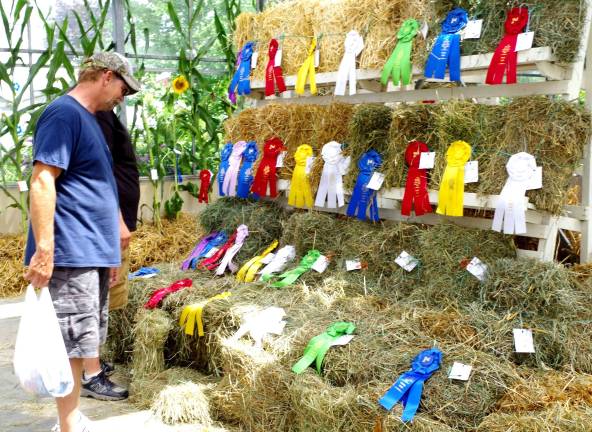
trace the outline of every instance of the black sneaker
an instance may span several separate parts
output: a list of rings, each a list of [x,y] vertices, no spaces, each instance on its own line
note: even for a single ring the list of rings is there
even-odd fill
[[[129,394],[127,390],[117,385],[108,379],[104,372],[102,370],[98,375],[86,380],[83,377],[81,389],[81,396],[94,398],[99,400],[114,401],[122,400],[127,398]]]
[[[113,363],[105,361],[101,359],[100,362],[101,369],[107,377],[113,375],[115,371],[115,367]]]

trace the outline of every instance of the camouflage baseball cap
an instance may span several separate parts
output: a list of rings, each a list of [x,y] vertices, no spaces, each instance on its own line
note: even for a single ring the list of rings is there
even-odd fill
[[[84,60],[81,66],[81,69],[92,67],[104,68],[113,71],[121,77],[127,85],[130,90],[130,94],[137,93],[141,88],[141,83],[133,77],[133,71],[129,62],[125,57],[118,53],[112,52],[99,52]]]

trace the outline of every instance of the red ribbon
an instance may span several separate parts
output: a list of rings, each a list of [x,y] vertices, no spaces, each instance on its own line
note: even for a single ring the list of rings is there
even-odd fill
[[[517,52],[515,51],[518,35],[527,25],[529,16],[528,12],[528,8],[512,8],[508,13],[505,23],[505,34],[495,51],[489,66],[485,82],[488,84],[501,84],[505,73],[506,75],[506,84],[514,84],[517,80]]]
[[[266,78],[265,95],[270,96],[275,94],[274,80],[277,85],[279,93],[285,92],[286,87],[282,73],[282,69],[280,65],[276,66],[275,63],[275,59],[278,48],[278,43],[276,39],[271,39],[269,45],[269,58],[268,63],[266,69]]]
[[[218,266],[219,262],[223,257],[227,250],[234,244],[237,234],[236,230],[235,232],[221,248],[217,251],[210,257],[202,261],[198,266],[198,268],[213,270]]]
[[[156,308],[163,299],[167,296],[172,293],[180,290],[184,288],[192,287],[192,279],[183,279],[175,282],[169,286],[165,288],[161,288],[153,292],[149,300],[145,303],[144,307],[147,309],[152,309]]]
[[[198,200],[199,204],[203,202],[208,203],[208,193],[210,186],[211,177],[211,173],[208,169],[204,169],[200,171],[199,177],[201,181]]]
[[[432,212],[432,208],[429,201],[429,197],[427,187],[427,177],[425,169],[419,169],[420,154],[424,152],[429,152],[429,148],[425,143],[418,141],[411,141],[408,146],[405,153],[405,159],[408,166],[408,171],[405,190],[401,210],[401,214],[409,217],[414,204],[416,216]]]
[[[251,189],[252,192],[260,197],[266,196],[268,185],[270,192],[269,196],[273,198],[277,197],[277,180],[276,167],[278,154],[285,150],[283,143],[279,138],[275,137],[265,141],[263,152],[263,156],[258,167]]]

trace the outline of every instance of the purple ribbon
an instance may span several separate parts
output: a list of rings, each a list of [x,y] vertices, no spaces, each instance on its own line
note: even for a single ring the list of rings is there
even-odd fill
[[[187,259],[182,262],[181,270],[188,270],[191,262],[194,258],[198,257],[205,248],[208,243],[218,235],[218,232],[212,232],[212,233],[202,238],[202,239],[193,250]]]

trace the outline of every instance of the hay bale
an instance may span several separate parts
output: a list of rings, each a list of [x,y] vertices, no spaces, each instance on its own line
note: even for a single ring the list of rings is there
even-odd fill
[[[23,293],[29,283],[24,279],[23,252],[25,248],[26,240],[25,235],[8,235],[6,236],[0,236],[0,273],[2,277],[0,281],[0,298],[17,296]]]
[[[155,416],[161,419],[164,424],[173,425],[180,423],[198,423],[202,426],[208,426],[212,424],[212,420],[210,416],[208,399],[206,395],[207,387],[203,385],[192,382],[186,382],[176,385],[169,385],[160,391],[152,406],[152,410]]]
[[[161,372],[165,369],[164,348],[165,342],[173,325],[172,320],[167,313],[159,309],[151,310],[139,309],[136,316],[135,322],[135,326],[132,332],[133,341],[132,374],[136,377],[141,377]]]
[[[512,430],[527,432],[588,432],[592,423],[592,408],[588,407],[575,408],[558,403],[545,410],[517,414],[493,413],[486,417],[477,430],[480,432],[505,432]]]

